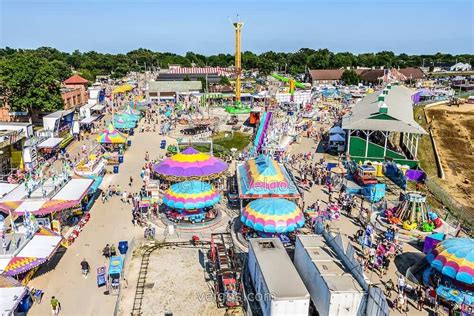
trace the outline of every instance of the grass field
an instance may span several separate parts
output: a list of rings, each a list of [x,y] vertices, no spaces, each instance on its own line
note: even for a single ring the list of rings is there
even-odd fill
[[[420,163],[421,168],[426,172],[428,176],[433,177],[437,177],[438,173],[435,155],[430,136],[427,135],[420,138],[419,142],[418,153],[418,159]],[[414,107],[414,117],[418,124],[428,131],[428,124],[425,117],[422,107]]]
[[[218,134],[212,137],[213,143],[213,154],[218,157],[231,154],[231,148],[236,148],[239,152],[246,148],[251,141],[251,135],[240,132],[234,132],[233,134],[230,132],[219,132]],[[203,152],[210,152],[210,145],[203,144],[192,146],[197,150]],[[183,146],[182,150],[183,149],[188,146]]]

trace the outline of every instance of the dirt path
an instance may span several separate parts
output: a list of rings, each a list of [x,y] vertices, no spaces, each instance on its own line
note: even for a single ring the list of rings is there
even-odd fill
[[[444,105],[426,109],[426,113],[436,142],[446,178],[440,181],[445,189],[457,200],[474,214],[474,207],[472,204],[474,189],[473,185],[474,179],[474,147],[472,140],[474,133],[474,106],[466,104],[459,107],[451,107]]]

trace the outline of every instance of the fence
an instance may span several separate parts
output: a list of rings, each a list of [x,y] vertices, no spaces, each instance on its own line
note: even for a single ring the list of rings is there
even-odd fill
[[[426,186],[430,193],[440,202],[445,206],[446,210],[439,210],[441,216],[444,217],[445,221],[453,227],[456,227],[460,224],[465,233],[472,236],[473,231],[474,227],[474,223],[471,218],[472,218],[472,214],[465,208],[452,198],[450,194],[437,184],[433,179],[427,177],[426,182]]]
[[[124,257],[124,267],[127,267],[128,269],[124,268],[123,271],[122,280],[125,280],[127,276],[126,273],[128,273],[129,266],[128,264],[137,244],[139,244],[139,241],[143,241],[145,239],[141,239],[137,240],[133,237],[132,240],[128,241],[128,250]],[[116,302],[115,305],[113,315],[116,316],[119,314],[120,304],[123,294],[122,290],[123,282],[120,282],[120,284]]]

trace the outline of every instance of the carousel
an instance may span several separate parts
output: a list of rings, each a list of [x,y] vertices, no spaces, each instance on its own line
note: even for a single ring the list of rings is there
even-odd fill
[[[442,304],[447,306],[452,310],[456,309],[471,316],[474,309],[474,239],[470,238],[451,238],[440,242],[436,245],[426,257],[426,259],[430,265],[423,275],[423,282],[427,285],[434,286]]]
[[[219,211],[213,206],[220,201],[221,196],[211,183],[203,182],[204,181],[212,181],[222,176],[229,166],[222,161],[210,155],[196,151],[194,148],[190,147],[183,151],[163,160],[154,167],[155,174],[163,181],[165,185],[172,183],[163,195],[164,214],[166,220],[180,224],[210,223],[219,217]]]
[[[418,229],[424,232],[431,232],[437,228],[441,227],[443,223],[436,213],[430,211],[429,207],[426,201],[426,195],[419,192],[407,192],[401,196],[399,203],[395,208],[387,210],[385,214],[388,222],[391,224],[402,225],[403,229],[410,231],[413,230]]]
[[[278,236],[285,244],[290,243],[291,233],[304,226],[305,220],[303,213],[295,203],[285,199],[277,198],[265,198],[251,201],[242,210],[240,219],[244,226],[242,227],[241,232],[245,239],[256,237],[269,237]]]
[[[176,183],[170,186],[169,190],[166,190],[163,196],[163,203],[166,207],[165,214],[169,220],[177,223],[184,222],[194,223],[210,221],[216,217],[217,213],[212,207],[219,202],[221,197],[220,194],[211,184],[199,181],[183,181],[185,182]]]

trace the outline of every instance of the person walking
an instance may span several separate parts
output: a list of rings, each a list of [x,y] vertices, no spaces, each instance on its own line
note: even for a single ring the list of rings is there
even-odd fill
[[[416,294],[417,292],[417,308],[421,311],[423,310],[425,298],[424,295],[424,291],[422,287],[420,285],[417,289]]]
[[[54,316],[58,315],[60,310],[61,310],[61,306],[60,303],[57,298],[54,297],[56,296],[52,296],[50,303],[50,304],[52,311],[52,315]]]
[[[110,258],[111,254],[111,250],[109,244],[106,244],[106,245],[103,250],[103,255],[106,259]]]

